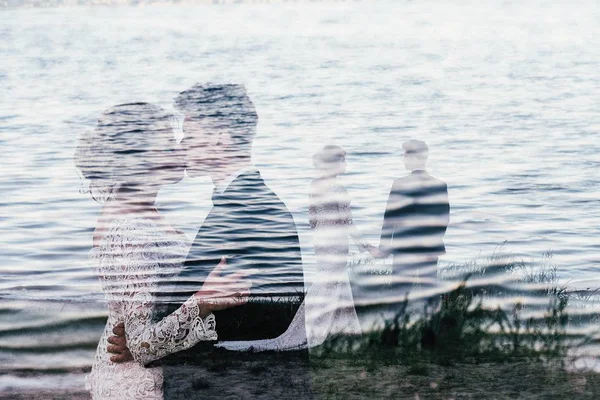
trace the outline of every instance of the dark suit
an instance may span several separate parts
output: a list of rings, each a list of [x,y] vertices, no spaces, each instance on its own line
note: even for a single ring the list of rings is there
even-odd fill
[[[176,296],[178,305],[199,289],[209,273],[216,267],[222,255],[227,258],[228,268],[227,273],[247,269],[258,269],[258,274],[248,277],[254,280],[249,302],[244,305],[221,311],[214,312],[219,340],[251,340],[277,337],[287,329],[304,296],[304,281],[301,254],[297,230],[292,216],[285,205],[265,183],[257,169],[244,173],[232,181],[223,194],[214,194],[213,207],[199,230],[186,260],[183,270],[176,280],[175,293],[169,293],[169,297]],[[181,372],[176,366],[185,364],[189,375],[190,365],[197,365],[200,372],[206,367],[207,358],[215,360],[237,358],[236,354],[212,348],[212,343],[202,342],[188,350],[174,354],[163,360],[165,380],[165,399],[176,398],[201,398],[208,393],[190,388],[188,392],[181,391]],[[289,357],[299,360],[300,375],[305,374],[309,384],[308,367],[308,351],[290,352]],[[265,355],[256,354],[255,360],[267,359]],[[170,306],[171,312],[176,306]],[[174,381],[180,382],[173,386]]]
[[[416,277],[425,278],[425,284],[436,282],[438,257],[446,252],[443,238],[448,226],[450,208],[448,198],[448,192],[446,183],[431,176],[426,171],[417,170],[408,175],[393,182],[385,212],[380,243],[380,250],[385,253],[393,255],[392,285],[389,289],[391,295],[394,290],[402,291],[410,291]]]

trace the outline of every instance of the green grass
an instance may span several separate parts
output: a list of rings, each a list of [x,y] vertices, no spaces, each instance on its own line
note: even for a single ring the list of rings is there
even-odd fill
[[[589,391],[600,396],[600,379],[592,372],[568,373],[565,367],[570,362],[569,351],[593,342],[593,337],[568,333],[569,324],[575,320],[567,312],[572,295],[558,284],[558,268],[551,263],[552,255],[546,252],[538,262],[524,262],[499,249],[487,260],[475,260],[460,266],[456,265],[449,267],[453,277],[462,279],[451,291],[425,301],[422,312],[415,312],[415,307],[409,307],[408,300],[399,306],[394,317],[381,323],[378,328],[362,336],[339,335],[331,338],[311,353],[316,385],[324,398],[346,398],[333,392],[332,385],[350,388],[359,380],[377,392],[377,396],[386,397],[381,390],[382,385],[402,392],[408,384],[413,392],[407,398],[414,398],[415,392],[436,397],[442,392],[451,397],[456,395],[456,388],[461,385],[474,397],[490,395],[494,398],[519,397],[519,391],[511,392],[511,386],[520,385],[520,391],[527,392],[531,388],[538,388],[538,394],[544,398],[586,397]],[[485,281],[504,273],[506,285],[486,285]],[[496,386],[503,396],[497,397],[491,389],[481,392],[477,385],[478,381],[492,387]],[[489,307],[490,299],[509,298],[523,300],[500,302],[504,306]],[[376,389],[363,376],[377,377],[381,382]],[[349,390],[344,394],[350,398],[364,389]],[[347,370],[347,380],[338,371]],[[545,301],[546,306],[541,308],[540,301]],[[527,304],[531,298],[535,304]]]

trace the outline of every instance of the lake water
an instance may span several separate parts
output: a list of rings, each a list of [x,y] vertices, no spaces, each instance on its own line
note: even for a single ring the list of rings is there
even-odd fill
[[[82,388],[84,370],[90,365],[106,316],[100,287],[87,259],[100,206],[81,190],[85,188],[72,162],[78,136],[93,128],[102,110],[124,102],[147,101],[171,110],[174,96],[199,81],[244,83],[260,117],[253,155],[256,165],[293,214],[299,230],[307,277],[314,266],[311,234],[308,224],[308,188],[313,177],[312,154],[327,144],[338,144],[347,151],[348,173],[341,178],[351,195],[355,221],[369,242],[377,244],[388,193],[393,180],[406,174],[402,164],[402,142],[414,138],[426,141],[430,149],[429,172],[448,183],[452,218],[445,239],[447,254],[441,258],[440,267],[490,255],[505,241],[504,250],[528,261],[551,250],[561,281],[570,289],[600,288],[600,205],[598,200],[600,177],[600,46],[600,10],[595,2],[551,2],[467,1],[454,4],[432,1],[389,2],[208,5],[167,4],[135,7],[0,8],[0,253],[0,392],[28,388]],[[209,179],[188,179],[163,189],[158,197],[160,210],[191,239],[211,207],[212,184]]]

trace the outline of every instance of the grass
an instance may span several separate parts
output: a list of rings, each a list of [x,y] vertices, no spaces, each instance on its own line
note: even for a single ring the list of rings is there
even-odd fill
[[[505,252],[500,248],[487,261],[475,260],[464,264],[451,266],[446,276],[461,280],[454,289],[426,301],[422,312],[411,311],[407,300],[399,306],[395,316],[361,337],[339,335],[331,338],[312,353],[315,386],[324,398],[357,398],[370,392],[376,398],[392,397],[392,393],[403,394],[410,398],[420,395],[436,398],[460,397],[513,398],[528,395],[543,398],[597,398],[600,394],[600,380],[597,374],[589,372],[568,373],[566,367],[571,362],[570,351],[594,341],[593,337],[568,333],[569,324],[574,320],[567,312],[572,295],[558,282],[558,267],[551,263],[552,253],[545,253],[539,261],[527,263]],[[505,278],[502,285],[485,285],[486,281],[496,281],[501,273]],[[503,306],[490,307],[485,305],[499,299],[519,299],[501,302]],[[541,299],[545,299],[546,306],[540,308]]]
[[[596,291],[590,290],[574,294],[559,285],[557,269],[549,252],[536,262],[524,262],[500,250],[487,260],[476,260],[451,267],[456,284],[452,289],[423,303],[422,308],[410,307],[407,300],[398,308],[396,315],[362,336],[335,336],[311,353],[309,369],[305,354],[290,352],[234,353],[219,349],[206,352],[198,365],[182,365],[170,383],[175,393],[190,386],[202,398],[303,399],[452,399],[467,398],[504,399],[511,398],[560,399],[600,399],[600,375],[589,371],[568,372],[569,351],[594,341],[593,336],[583,336],[568,332],[572,323],[593,323],[599,320],[597,313],[589,313],[583,316],[569,314],[569,304],[572,300],[591,299]],[[80,397],[66,393],[64,397],[54,394],[34,396],[13,393],[3,398],[90,398],[82,392]],[[272,301],[272,308],[289,307],[289,314],[300,299],[294,299],[295,304],[284,304],[277,300]],[[312,387],[315,396],[306,393],[306,387]],[[496,286],[488,282],[503,282]]]

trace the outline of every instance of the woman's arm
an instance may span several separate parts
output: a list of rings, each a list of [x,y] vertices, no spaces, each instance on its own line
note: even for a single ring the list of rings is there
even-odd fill
[[[111,308],[118,310],[124,325],[128,349],[135,360],[144,365],[169,354],[189,348],[202,340],[217,340],[215,317],[202,308],[195,295],[191,297],[175,311],[158,322],[153,323],[152,318],[156,303],[154,294],[157,290],[160,273],[176,267],[184,257],[186,247],[181,243],[167,240],[158,225],[151,220],[127,220],[112,230],[108,238],[106,257],[100,264],[99,274],[103,277],[103,285]]]
[[[190,348],[202,340],[217,340],[216,320],[211,312],[203,317],[201,309],[195,296],[192,296],[174,312],[156,323],[152,323],[152,314],[154,307],[154,301],[147,294],[146,289],[138,286],[132,300],[123,305],[123,313],[127,346],[134,359],[144,365],[173,353]]]
[[[144,365],[173,353],[190,348],[201,340],[217,340],[215,317],[211,312],[243,304],[247,299],[251,284],[250,280],[246,279],[248,275],[257,272],[252,270],[242,271],[227,275],[222,275],[227,264],[224,258],[207,277],[201,289],[192,296],[176,310],[158,322],[153,323],[152,318],[155,306],[155,299],[153,293],[157,290],[158,270],[167,270],[180,264],[186,251],[173,251],[172,242],[157,239],[156,232],[144,232],[145,228],[155,229],[152,225],[146,225],[140,229],[127,228],[124,232],[113,232],[118,239],[118,246],[112,246],[112,253],[121,254],[119,263],[107,263],[111,268],[101,271],[102,276],[116,276],[120,279],[115,286],[121,290],[110,292],[109,299],[122,313],[123,326],[117,325],[113,330],[114,335],[107,340],[112,344],[107,350],[118,355],[111,358],[114,362],[124,362],[133,359]]]

